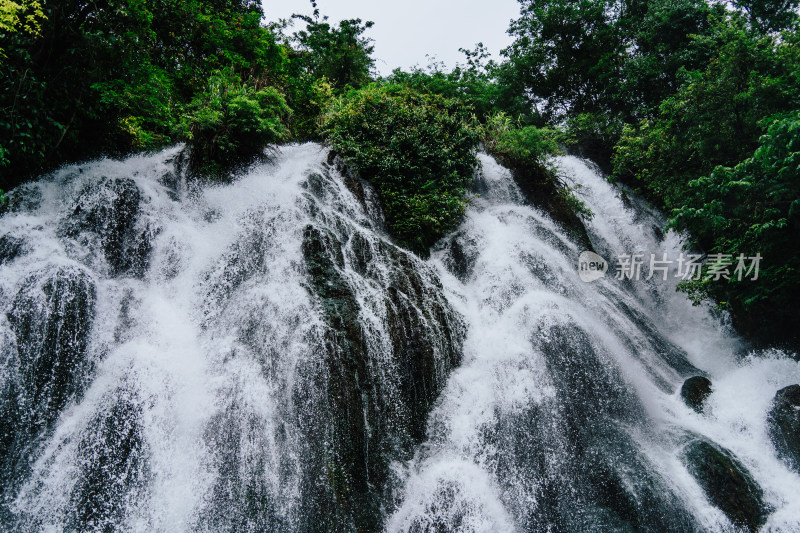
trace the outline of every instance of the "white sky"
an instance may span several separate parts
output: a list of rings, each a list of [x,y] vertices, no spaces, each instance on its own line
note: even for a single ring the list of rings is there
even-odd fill
[[[519,16],[519,4],[515,0],[317,0],[321,15],[327,15],[330,22],[336,23],[343,19],[360,18],[364,21],[371,20],[376,24],[365,34],[374,40],[376,65],[380,74],[387,75],[396,67],[408,68],[418,64],[423,67],[428,65],[427,54],[451,67],[457,62],[464,63],[464,56],[459,52],[459,48],[473,49],[476,43],[483,42],[495,58],[499,58],[499,51],[511,43],[511,39],[506,33],[510,20]],[[267,21],[275,21],[280,18],[287,18],[294,13],[311,14],[312,8],[309,0],[262,0]]]

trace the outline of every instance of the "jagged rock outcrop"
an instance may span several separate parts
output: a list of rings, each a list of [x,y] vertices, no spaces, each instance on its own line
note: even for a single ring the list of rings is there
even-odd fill
[[[84,232],[94,234],[113,275],[125,274],[141,277],[147,269],[153,234],[153,229],[144,224],[139,223],[139,216],[143,199],[135,181],[129,178],[107,178],[88,188],[80,195],[72,212],[62,225],[59,231],[62,235],[76,239]]]
[[[92,277],[83,267],[60,265],[46,268],[27,277],[17,293],[7,317],[14,338],[6,344],[5,365],[7,375],[0,399],[1,424],[0,433],[0,470],[3,474],[2,487],[7,489],[28,467],[31,440],[48,430],[68,401],[80,394],[88,368],[87,353],[90,333],[95,314],[96,286]]]

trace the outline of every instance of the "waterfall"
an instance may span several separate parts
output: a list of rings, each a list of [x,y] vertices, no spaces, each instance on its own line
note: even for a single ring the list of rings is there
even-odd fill
[[[556,159],[558,170],[594,214],[585,224],[594,251],[612,264],[604,278],[584,283],[577,270],[581,249],[566,230],[528,202],[508,171],[484,154],[463,223],[439,243],[427,261],[394,245],[387,235],[376,192],[317,144],[283,146],[271,162],[257,164],[229,183],[186,183],[181,173],[181,147],[119,161],[107,159],[66,167],[8,193],[13,207],[0,221],[0,529],[11,531],[251,532],[272,531],[726,531],[760,526],[787,531],[800,528],[800,477],[774,448],[767,419],[776,391],[800,381],[800,362],[780,350],[752,350],[727,327],[724,314],[690,304],[670,279],[617,280],[612,259],[623,252],[679,256],[682,237],[661,231],[664,220],[633,195],[611,185],[591,166],[571,156]],[[750,507],[741,518],[710,494],[702,473],[721,460],[733,465]],[[686,406],[678,389],[693,376],[709,377],[713,387],[700,413]]]

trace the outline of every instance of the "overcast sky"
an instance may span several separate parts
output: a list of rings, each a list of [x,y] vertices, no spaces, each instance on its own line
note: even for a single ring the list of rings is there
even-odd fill
[[[515,0],[319,0],[318,5],[322,15],[328,15],[331,22],[352,18],[374,21],[375,25],[367,32],[367,36],[374,39],[376,66],[380,74],[387,75],[396,67],[408,68],[416,64],[427,66],[426,54],[430,55],[452,67],[457,62],[463,62],[464,55],[458,52],[459,48],[473,49],[476,43],[483,42],[496,58],[500,50],[510,44],[511,40],[506,33],[510,20],[519,16],[519,5]],[[280,18],[287,18],[294,13],[311,14],[312,9],[309,0],[262,0],[267,20],[274,21]]]

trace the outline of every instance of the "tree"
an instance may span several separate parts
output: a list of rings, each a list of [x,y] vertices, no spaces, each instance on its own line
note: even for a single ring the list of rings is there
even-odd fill
[[[786,310],[794,308],[800,295],[800,252],[797,247],[800,237],[800,114],[795,112],[771,121],[752,156],[733,167],[719,166],[708,175],[689,182],[686,192],[685,204],[674,212],[672,224],[710,243],[709,253],[727,254],[735,265],[739,254],[749,257],[760,255],[763,259],[757,279],[732,275],[729,280],[713,280],[706,278],[688,283],[684,288],[695,299],[712,298],[733,312],[737,325],[748,332],[772,339],[799,341],[800,317]]]
[[[503,53],[511,64],[514,72],[531,96],[531,104],[537,106],[548,117],[556,119],[568,113],[575,114],[590,112],[616,112],[619,108],[618,102],[620,71],[624,57],[624,43],[617,26],[619,7],[611,0],[521,0],[521,17],[511,23],[509,32],[516,40]]]
[[[10,188],[22,180],[66,160],[79,160],[103,153],[114,154],[143,149],[153,149],[174,140],[173,133],[184,106],[206,88],[212,72],[227,68],[256,89],[278,84],[286,55],[272,33],[261,25],[261,4],[252,0],[228,0],[175,2],[167,0],[110,0],[103,2],[63,1],[45,3],[41,33],[33,37],[16,32],[0,34],[0,44],[8,53],[0,68],[0,143],[6,151],[0,162],[3,188]]]
[[[756,30],[762,33],[773,32],[790,28],[798,19],[797,9],[800,4],[797,0],[734,0],[734,4],[746,13],[748,19],[751,26]]]
[[[306,71],[315,78],[326,78],[338,90],[346,87],[359,88],[370,82],[374,65],[372,40],[362,35],[375,24],[370,21],[362,23],[361,19],[340,20],[338,27],[329,24],[327,15],[321,18],[316,3],[312,0],[313,16],[294,14],[293,18],[301,20],[306,23],[306,28],[295,33],[294,37],[302,54],[302,64]]]
[[[670,210],[683,204],[687,183],[710,172],[718,165],[733,166],[747,158],[755,149],[769,117],[800,106],[800,74],[797,61],[800,51],[797,35],[787,34],[785,39],[751,33],[740,16],[732,14],[717,23],[715,33],[701,38],[701,45],[716,48],[715,55],[703,71],[682,71],[683,83],[677,93],[662,102],[657,115],[626,128],[616,148],[614,160],[615,175],[623,179],[636,178],[643,185],[648,196],[658,204]]]

